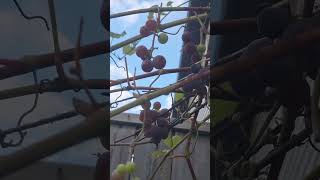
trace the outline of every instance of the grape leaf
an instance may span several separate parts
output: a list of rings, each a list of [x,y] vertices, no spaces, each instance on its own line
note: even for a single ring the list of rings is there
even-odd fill
[[[110,36],[113,38],[116,38],[117,39],[122,37],[126,35],[127,34],[126,31],[124,31],[120,34],[118,33],[110,32]]]
[[[174,97],[175,102],[179,101],[180,100],[184,97],[184,94],[182,93],[175,93],[175,99]]]
[[[211,104],[214,108],[214,112],[210,114],[212,114],[213,123],[211,124],[215,124],[219,122],[232,115],[238,107],[239,103],[234,101],[230,101],[217,99],[211,99],[210,106]],[[235,93],[233,90],[231,85],[230,82],[226,82],[220,85],[225,90],[231,93]]]
[[[151,155],[152,155],[153,158],[160,158],[164,156],[169,150],[167,149],[163,149],[165,150],[161,150],[153,151]]]
[[[164,144],[168,147],[171,148],[177,145],[182,139],[182,137],[177,135],[176,135],[172,137],[171,136],[167,138],[164,140]]]
[[[127,55],[133,55],[135,52],[135,47],[131,44],[129,44],[123,47],[123,53]]]

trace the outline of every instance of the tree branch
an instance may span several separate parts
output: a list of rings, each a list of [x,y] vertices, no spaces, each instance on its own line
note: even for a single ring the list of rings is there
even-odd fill
[[[69,147],[73,146],[82,142],[98,136],[104,135],[106,133],[108,113],[107,108],[102,108],[97,111],[88,117],[87,119],[75,126],[58,134],[54,135],[39,142],[37,142],[29,146],[11,154],[4,156],[0,157],[0,177],[4,177],[37,161]]]

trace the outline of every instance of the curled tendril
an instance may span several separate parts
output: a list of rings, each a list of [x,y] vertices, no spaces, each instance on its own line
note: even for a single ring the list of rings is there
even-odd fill
[[[115,105],[111,105],[111,108],[117,108],[119,103],[117,102],[120,97],[122,96],[123,89],[124,89],[122,85],[123,84],[120,84],[120,88],[121,88],[120,94],[115,100]]]
[[[44,17],[40,16],[27,16],[23,11],[21,7],[17,1],[15,0],[13,0],[13,1],[21,14],[24,18],[29,20],[32,19],[41,19],[45,24],[48,31],[50,31],[50,29],[47,21]]]
[[[178,31],[174,33],[170,33],[163,30],[160,31],[163,32],[167,34],[173,35],[177,35],[183,27],[184,28],[185,28],[184,24],[183,26],[180,26],[178,30],[176,30]]]
[[[17,131],[17,132],[19,135],[20,136],[18,142],[15,143],[14,144],[12,139],[8,142],[5,141],[6,136],[7,135],[2,132],[4,131],[0,131],[0,144],[3,148],[12,147],[16,147],[21,145],[24,140],[25,136],[26,136],[27,132],[22,132],[22,130]],[[38,91],[35,95],[34,103],[32,107],[27,111],[25,112],[20,116],[16,126],[18,129],[21,125],[23,120],[26,116],[32,112],[33,112],[36,107],[38,103],[39,95],[40,92]],[[33,74],[35,85],[38,85],[38,80],[36,71],[33,71]]]
[[[125,72],[125,67],[121,66],[118,65],[112,56],[110,56],[112,60],[116,66],[117,68],[121,68],[124,69]]]

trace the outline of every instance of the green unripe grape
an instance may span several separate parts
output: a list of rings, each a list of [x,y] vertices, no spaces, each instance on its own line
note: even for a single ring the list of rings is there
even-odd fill
[[[199,54],[203,54],[205,51],[206,50],[206,46],[204,44],[200,44],[198,45],[197,46],[197,50]]]
[[[121,175],[126,173],[127,172],[127,168],[125,164],[119,164],[116,169],[116,172]]]
[[[136,164],[133,162],[127,162],[126,164],[126,168],[128,173],[133,173],[136,169]]]
[[[168,41],[168,35],[165,33],[160,33],[158,37],[158,41],[159,43],[164,44]]]

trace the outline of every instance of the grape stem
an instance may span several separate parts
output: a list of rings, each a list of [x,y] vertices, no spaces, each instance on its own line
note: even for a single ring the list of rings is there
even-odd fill
[[[110,15],[110,19],[116,18],[120,17],[125,16],[142,13],[154,12],[158,12],[158,8],[160,11],[160,12],[164,12],[169,11],[167,12],[176,11],[199,11],[203,12],[204,11],[210,11],[210,7],[163,7],[157,8],[159,7],[150,7],[152,8],[147,8],[135,10],[118,13]]]
[[[161,160],[157,167],[156,166],[155,170],[152,174],[149,180],[153,180],[154,179],[156,174],[159,170],[162,165],[169,156],[171,153],[172,152],[181,144],[188,138],[192,135],[191,131],[189,131],[178,143],[167,152]],[[198,128],[202,125],[208,120],[210,119],[210,115],[209,115],[203,119],[196,127],[197,128]]]
[[[179,20],[173,21],[169,23],[163,24],[160,25],[159,28],[160,31],[163,30],[173,27],[183,24],[193,21],[197,20],[197,17],[193,16],[189,16],[191,17],[184,18]],[[143,38],[145,38],[141,35],[137,35],[133,37],[122,42],[116,44],[110,47],[110,52],[112,52],[124,46],[134,42]],[[199,17],[201,19],[206,17],[208,15],[206,14],[200,14]]]

